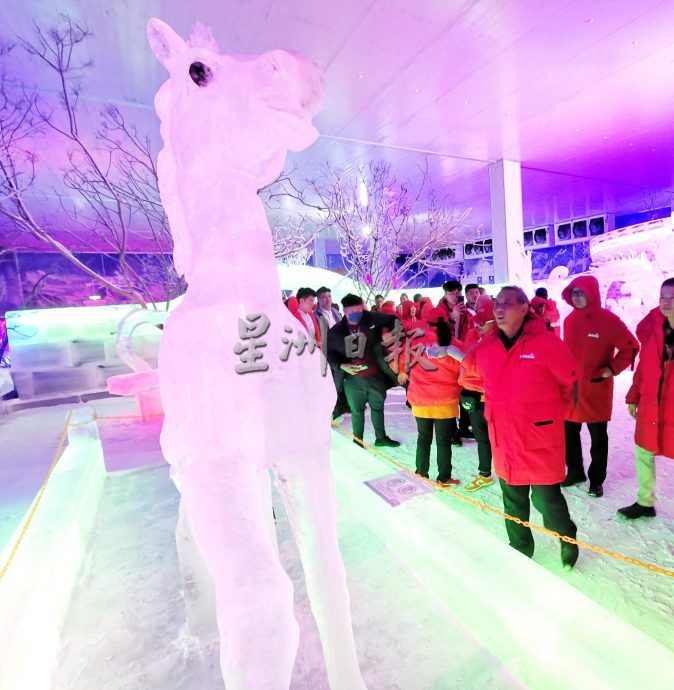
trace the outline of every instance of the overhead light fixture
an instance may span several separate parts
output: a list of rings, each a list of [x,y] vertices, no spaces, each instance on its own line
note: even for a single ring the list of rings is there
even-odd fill
[[[372,233],[372,229],[370,225],[368,224],[363,224],[362,228],[361,226],[361,231],[362,235],[366,236],[370,236]]]

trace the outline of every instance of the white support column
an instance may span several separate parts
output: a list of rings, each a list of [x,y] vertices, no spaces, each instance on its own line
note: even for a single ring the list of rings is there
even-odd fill
[[[529,294],[531,289],[531,261],[523,246],[523,222],[521,176],[521,165],[518,161],[500,160],[490,165],[489,169],[494,269],[494,283],[508,283],[520,286]]]

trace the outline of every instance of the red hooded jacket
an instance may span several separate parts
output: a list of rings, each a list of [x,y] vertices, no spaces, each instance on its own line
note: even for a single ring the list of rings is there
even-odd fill
[[[421,308],[416,304],[410,300],[406,300],[402,304],[400,316],[404,331],[407,332],[416,328],[424,325],[420,318],[421,312]],[[415,316],[411,317],[411,310],[413,306],[415,309]]]
[[[460,389],[458,381],[460,368],[460,362],[448,356],[430,359],[422,354],[421,358],[436,365],[436,370],[426,371],[418,362],[409,372],[409,384],[407,392],[407,399],[412,408],[413,416],[423,418],[453,418],[459,415],[459,399]],[[426,346],[438,345],[438,339],[434,328],[428,326],[423,337],[414,340],[414,345],[421,343]],[[463,350],[463,345],[457,339],[452,339],[452,344]],[[402,358],[399,366],[403,366]]]
[[[658,308],[654,308],[639,324],[636,330],[642,348],[632,385],[626,397],[627,404],[637,404],[635,444],[655,454],[660,454],[674,459],[674,363],[663,364],[664,335],[663,327],[665,318]]]
[[[501,478],[511,485],[549,485],[559,483],[566,477],[564,421],[573,396],[573,387],[576,380],[576,362],[561,340],[547,330],[544,320],[530,315],[525,320],[522,334],[508,351],[502,342],[499,329],[491,330],[464,359],[462,365],[468,374],[478,373],[484,383],[485,395],[485,416],[488,422],[495,472]]]
[[[546,302],[547,302],[544,314],[544,318],[548,319],[548,321],[555,334],[559,337],[561,337],[560,332],[560,328],[561,316],[555,301],[551,299],[547,299]]]
[[[571,293],[574,288],[580,288],[588,297],[588,306],[583,309],[575,309],[564,321],[564,342],[576,359],[578,366],[579,392],[577,405],[566,418],[570,421],[586,423],[605,422],[611,420],[614,384],[613,377],[601,378],[601,371],[608,366],[616,376],[632,364],[639,350],[639,344],[627,327],[616,315],[601,307],[598,279],[592,276],[582,276],[573,280],[562,292],[563,299],[573,307]]]

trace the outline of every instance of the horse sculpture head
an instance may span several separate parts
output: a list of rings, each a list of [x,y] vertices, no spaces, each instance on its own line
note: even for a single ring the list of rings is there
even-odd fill
[[[189,40],[185,41],[163,22],[153,18],[148,22],[147,35],[153,52],[170,73],[169,88],[157,103],[159,116],[170,123],[171,148],[179,166],[203,169],[204,176],[233,170],[253,177],[258,187],[273,181],[282,170],[288,150],[302,151],[317,139],[318,133],[310,121],[322,106],[324,89],[321,71],[314,63],[296,54],[281,50],[275,50],[256,56],[245,56],[221,54],[212,38],[202,27],[198,27]]]

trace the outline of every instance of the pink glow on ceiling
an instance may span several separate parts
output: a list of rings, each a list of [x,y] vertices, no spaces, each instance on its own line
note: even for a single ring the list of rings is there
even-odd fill
[[[87,22],[96,36],[90,47],[95,70],[86,91],[92,113],[106,99],[118,103],[159,143],[157,123],[152,113],[152,95],[165,76],[145,45],[143,32],[150,10],[186,34],[196,18],[210,25],[218,42],[228,51],[254,53],[274,48],[295,49],[311,57],[326,71],[327,102],[316,123],[325,136],[298,159],[303,176],[310,177],[327,161],[345,168],[381,158],[390,160],[401,175],[413,176],[426,156],[406,149],[438,152],[427,157],[434,181],[461,207],[472,206],[471,224],[476,229],[489,223],[489,199],[486,165],[502,156],[524,162],[523,185],[525,223],[548,223],[582,213],[643,211],[643,197],[655,190],[668,205],[674,184],[674,102],[671,76],[674,70],[674,3],[660,0],[577,0],[504,2],[497,0],[450,2],[443,0],[324,0],[318,4],[300,0],[250,0],[246,3],[158,0],[151,6],[65,0],[32,7],[0,5],[0,34],[25,33],[33,18],[45,24],[60,11]],[[44,161],[52,162],[51,152],[45,151]],[[44,189],[46,209],[50,190]]]

